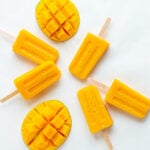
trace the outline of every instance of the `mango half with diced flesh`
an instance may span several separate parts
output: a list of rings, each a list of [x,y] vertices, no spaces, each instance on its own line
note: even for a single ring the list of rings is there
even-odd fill
[[[57,100],[49,100],[38,105],[29,112],[25,118],[22,124],[22,128],[21,129],[24,142],[29,148],[31,150],[55,150],[65,141],[69,134],[71,129],[72,122],[70,114],[66,106],[61,102]]]
[[[77,31],[80,23],[80,19],[78,11],[75,5],[69,0],[41,0],[38,4],[36,8],[36,18],[39,25],[42,31],[51,39],[55,41],[64,41],[70,39]]]

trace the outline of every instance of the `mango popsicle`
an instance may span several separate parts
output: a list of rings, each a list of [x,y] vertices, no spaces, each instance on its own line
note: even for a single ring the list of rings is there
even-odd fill
[[[11,35],[5,31],[1,30],[0,29],[0,33],[4,35],[5,36],[9,37],[13,40],[11,41],[16,41],[13,44],[13,50],[15,53],[20,55],[38,64],[41,64],[46,61],[50,60],[56,62],[56,61],[58,58],[59,54],[57,50],[46,43],[35,36],[26,30],[24,29],[20,31],[19,34],[16,39]]]
[[[99,37],[96,36],[90,33],[89,32],[83,41],[79,49],[73,59],[69,66],[69,71],[76,77],[83,80],[84,79],[86,79],[93,69],[97,63],[101,58],[107,50],[109,46],[109,43],[100,37],[104,34],[104,30],[105,31],[107,27],[110,22],[110,18],[107,18],[107,19],[102,28],[99,34]]]
[[[98,90],[95,86],[89,85],[91,86],[87,86],[79,90],[77,96],[78,94],[79,101],[86,119],[86,121],[88,125],[89,129],[93,134],[103,130],[107,128],[112,126],[113,122],[110,115],[107,110],[103,102]],[[110,149],[112,149],[112,145],[108,138],[106,140],[108,144]]]
[[[150,108],[150,99],[149,99],[131,88],[126,85],[117,79],[115,79],[110,87],[110,88],[105,87],[103,86],[102,88],[101,82],[99,85],[98,82],[95,82],[95,83],[92,81],[89,83],[93,83],[100,87],[102,92],[103,91],[107,93],[106,94],[105,101],[111,105],[124,111],[137,118],[141,119],[145,117],[146,117],[147,114]],[[107,90],[108,88],[108,92]]]
[[[17,88],[18,89],[9,95],[1,99],[0,102],[4,102],[8,99],[15,95],[19,92],[23,97],[25,99],[29,99],[33,97],[41,92],[48,87],[52,86],[56,81],[58,81],[61,75],[60,71],[54,63],[55,62],[49,61],[48,61],[36,67],[30,71],[20,76],[14,80],[14,83]]]

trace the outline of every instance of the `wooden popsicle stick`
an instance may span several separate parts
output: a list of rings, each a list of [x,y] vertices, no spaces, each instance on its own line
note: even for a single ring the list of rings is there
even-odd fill
[[[109,16],[106,20],[99,33],[98,36],[101,37],[105,34],[104,33],[108,27],[111,21],[111,18]]]
[[[0,100],[1,103],[5,102],[11,98],[19,93],[19,91],[17,89],[11,93],[3,98],[1,99]]]
[[[107,133],[106,130],[102,130],[101,132],[103,137],[105,140],[105,141],[107,144],[109,148],[109,150],[113,150],[113,146]]]
[[[1,35],[6,38],[10,40],[12,42],[16,41],[15,40],[15,37],[6,31],[2,29],[0,29],[0,35]]]
[[[106,94],[109,88],[110,87],[108,87],[102,83],[95,80],[91,78],[88,78],[87,80],[89,84],[96,85],[94,86],[98,87],[99,90],[105,94]]]

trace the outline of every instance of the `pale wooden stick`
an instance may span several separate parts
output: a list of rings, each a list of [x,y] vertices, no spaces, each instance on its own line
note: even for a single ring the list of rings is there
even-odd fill
[[[12,41],[10,42],[14,42],[15,41],[15,37],[6,31],[2,29],[0,29],[0,34],[4,37],[10,40]]]
[[[105,141],[107,144],[109,148],[109,150],[113,150],[113,146],[107,133],[106,130],[102,130],[101,132],[103,137],[105,140]]]
[[[1,104],[2,103],[8,100],[12,97],[18,94],[19,92],[17,89],[11,93],[3,98],[1,99],[0,100]]]
[[[110,87],[108,87],[102,83],[95,80],[91,78],[88,78],[87,80],[89,84],[91,84],[97,86],[99,90],[105,94],[106,94],[109,88]]]
[[[104,33],[108,27],[110,23],[111,19],[109,16],[106,20],[99,33],[98,36],[101,37],[105,34]]]

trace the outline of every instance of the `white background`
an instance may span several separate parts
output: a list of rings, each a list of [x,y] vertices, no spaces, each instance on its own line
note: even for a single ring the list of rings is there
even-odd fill
[[[150,97],[150,0],[103,0],[73,0],[77,7],[80,13],[81,21],[79,29],[76,35],[71,39],[63,43],[56,43],[47,38],[42,32],[38,26],[35,17],[35,7],[39,0],[0,0],[0,28],[4,29],[16,36],[21,29],[24,28],[30,31],[54,47],[58,49],[60,53],[60,57],[57,63],[62,72],[62,76],[59,82],[54,86],[46,90],[32,100],[30,101],[24,101],[20,94],[14,97],[4,104],[0,104],[0,150],[26,150],[28,149],[23,142],[20,129],[23,119],[29,110],[38,104],[46,100],[53,99],[57,99],[63,101],[69,108],[73,121],[72,130],[69,137],[63,145],[58,149],[63,150],[108,150],[108,148],[100,133],[96,135],[92,135],[89,131],[86,123],[76,95],[77,90],[85,86],[86,84],[73,77],[68,70],[68,66],[86,34],[90,31],[95,34],[98,33],[106,17],[109,16],[112,18],[112,22],[105,35],[105,39],[111,43],[110,48],[98,64],[90,76],[108,85],[110,85],[114,78],[117,78],[124,82],[131,87],[144,94],[145,96]],[[114,146],[114,150],[150,150],[150,115],[148,114],[146,118],[140,121],[114,108],[108,107],[114,121],[114,125],[107,131],[110,137]],[[37,65],[13,53],[11,45],[13,44],[0,36],[0,97],[2,97],[14,90],[13,79]]]

